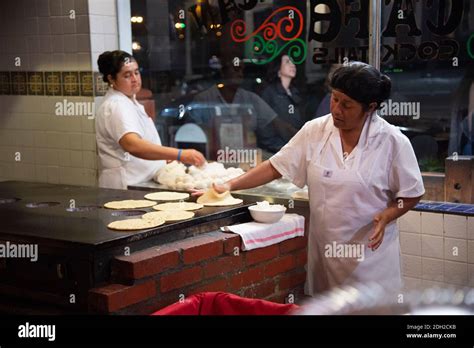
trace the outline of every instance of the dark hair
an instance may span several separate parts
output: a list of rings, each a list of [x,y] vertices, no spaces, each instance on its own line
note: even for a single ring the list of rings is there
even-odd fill
[[[278,74],[281,68],[282,60],[284,56],[289,56],[287,52],[282,52],[268,65],[266,77],[268,82],[271,83],[279,82],[280,78]],[[291,82],[293,85],[293,80]]]
[[[362,104],[366,110],[372,102],[377,102],[377,108],[379,108],[382,102],[389,98],[391,91],[391,81],[389,77],[381,73],[372,66],[361,62],[351,62],[336,69],[330,78],[330,87],[343,93]]]
[[[99,70],[103,75],[103,82],[109,83],[108,79],[108,75],[111,75],[115,79],[117,74],[121,69],[124,63],[128,61],[133,61],[135,60],[132,55],[124,51],[118,50],[113,51],[107,51],[101,54],[98,59],[98,64]]]

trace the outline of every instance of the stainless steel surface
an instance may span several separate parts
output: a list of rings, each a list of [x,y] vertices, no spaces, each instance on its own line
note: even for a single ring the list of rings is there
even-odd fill
[[[380,49],[379,49],[381,41],[381,31],[382,1],[370,1],[369,19],[371,28],[370,27],[369,34],[370,38],[369,43],[369,63],[373,66],[378,70],[380,70]]]
[[[267,197],[270,198],[270,197],[289,200],[292,199],[292,195],[296,192],[301,190],[289,181],[284,179],[279,179],[265,185],[250,189],[234,191],[233,193],[243,196]],[[132,185],[127,188],[137,190],[145,190],[149,191],[154,189],[159,190],[163,190],[178,191],[176,190],[170,190],[167,186],[160,184],[153,181],[148,181],[148,182]],[[308,201],[303,199],[294,199],[301,201]]]

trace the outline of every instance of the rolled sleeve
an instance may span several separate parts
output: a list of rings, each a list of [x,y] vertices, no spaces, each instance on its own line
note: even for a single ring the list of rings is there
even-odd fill
[[[394,158],[389,175],[389,185],[391,190],[396,198],[414,198],[422,196],[425,192],[422,178],[418,163],[413,149],[408,139],[405,137],[399,153]]]
[[[112,138],[118,143],[122,137],[126,134],[131,133],[135,133],[143,138],[143,131],[137,118],[137,114],[136,110],[135,110],[124,103],[115,103],[111,108],[109,118],[108,126],[108,130]]]

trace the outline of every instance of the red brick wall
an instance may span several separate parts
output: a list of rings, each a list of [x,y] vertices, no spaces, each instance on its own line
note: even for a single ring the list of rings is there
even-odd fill
[[[229,292],[245,297],[265,299],[281,303],[296,301],[302,297],[305,278],[305,266],[307,254],[307,237],[301,237],[288,240],[275,245],[250,251],[242,251],[240,235],[217,232],[212,232],[187,239],[140,251],[129,256],[117,257],[112,264],[112,284],[90,290],[89,295],[89,311],[93,313],[137,314],[148,314],[198,292],[215,291]]]

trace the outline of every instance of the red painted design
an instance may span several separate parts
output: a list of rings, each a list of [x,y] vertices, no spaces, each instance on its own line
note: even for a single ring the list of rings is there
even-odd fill
[[[236,42],[245,42],[258,34],[258,33],[263,32],[263,36],[266,41],[270,41],[279,38],[285,41],[290,41],[296,39],[301,35],[303,28],[303,15],[297,8],[290,6],[284,6],[271,14],[259,28],[249,35],[246,35],[246,23],[242,20],[237,20],[232,23],[231,30],[232,39]],[[282,18],[276,23],[271,21],[279,14],[286,11],[290,13],[292,10],[295,15],[294,19],[290,18],[289,15]],[[299,19],[298,23],[299,27],[294,35],[288,37],[295,29],[296,24],[295,23],[297,18]]]

